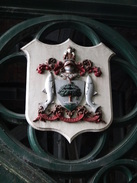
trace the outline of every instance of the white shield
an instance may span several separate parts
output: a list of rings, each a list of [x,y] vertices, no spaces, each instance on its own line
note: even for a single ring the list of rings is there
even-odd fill
[[[108,128],[112,121],[112,109],[111,92],[110,75],[109,62],[110,58],[114,53],[107,47],[102,43],[95,46],[89,47],[84,47],[76,44],[69,39],[61,44],[55,45],[51,45],[45,44],[35,39],[21,49],[27,54],[27,77],[26,100],[26,110],[25,112],[27,121],[33,128],[44,131],[55,131],[61,133],[70,143],[78,135],[85,132],[93,132],[102,131]],[[85,75],[75,79],[77,82],[81,81],[85,84],[81,87],[84,87],[84,92],[81,98],[77,104],[79,106],[85,106],[88,111],[92,111],[92,107],[88,104],[87,106],[88,101],[86,101],[87,93],[88,86],[86,89],[86,84],[88,84],[88,79],[91,78],[94,85],[94,91],[97,91],[97,95],[92,98],[93,105],[97,105],[101,107],[102,113],[102,121],[98,122],[92,122],[84,121],[83,119],[74,123],[68,123],[61,120],[47,121],[39,120],[35,122],[33,121],[37,118],[38,114],[39,103],[43,103],[46,101],[50,100],[49,108],[55,105],[60,105],[61,102],[58,99],[56,89],[58,90],[56,79],[63,83],[64,82],[60,76],[56,75],[52,71],[52,76],[54,83],[55,81],[54,87],[49,85],[53,90],[49,95],[42,92],[45,87],[47,91],[46,84],[46,78],[50,80],[51,76],[49,71],[47,71],[43,74],[39,74],[36,70],[39,64],[43,63],[50,58],[56,58],[56,60],[63,62],[63,57],[64,51],[69,47],[73,47],[76,51],[76,62],[81,62],[86,59],[88,59],[92,61],[94,65],[95,65],[101,69],[102,74],[100,77],[96,77],[92,72],[91,74],[87,73]],[[54,104],[50,104],[53,102],[54,100]],[[52,81],[50,84],[52,85]]]

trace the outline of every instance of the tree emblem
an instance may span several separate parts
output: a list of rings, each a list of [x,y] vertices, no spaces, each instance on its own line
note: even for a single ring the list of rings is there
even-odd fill
[[[59,93],[62,97],[69,96],[69,102],[64,105],[68,110],[73,110],[77,105],[76,104],[72,102],[72,97],[77,97],[77,98],[81,96],[82,93],[81,92],[80,88],[77,86],[72,82],[70,83],[65,85],[61,87],[59,91],[58,90],[58,95]]]

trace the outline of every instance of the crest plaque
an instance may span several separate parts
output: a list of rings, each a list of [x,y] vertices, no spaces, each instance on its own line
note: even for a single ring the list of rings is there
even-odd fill
[[[110,58],[114,53],[102,43],[91,47],[86,47],[78,45],[69,39],[62,44],[52,45],[45,44],[36,39],[35,39],[21,49],[27,54],[27,78],[26,101],[26,118],[28,122],[33,128],[44,131],[55,131],[61,133],[70,143],[79,134],[85,132],[97,132],[102,131],[108,128],[112,121],[112,109],[111,92],[110,77],[109,62]]]

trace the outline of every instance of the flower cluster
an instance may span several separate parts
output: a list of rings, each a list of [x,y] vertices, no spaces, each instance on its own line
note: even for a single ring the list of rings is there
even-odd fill
[[[62,73],[62,71],[64,64],[60,61],[58,61],[54,58],[49,58],[47,62],[45,64],[43,63],[44,64],[39,64],[38,68],[36,69],[39,74],[43,74],[45,70],[46,71],[47,70],[48,71],[52,71],[52,69],[57,76],[61,71]]]
[[[63,72],[64,72],[64,63],[60,61],[58,61],[54,58],[49,58],[47,62],[45,64],[43,63],[44,64],[39,64],[38,69],[37,67],[37,71],[40,75],[41,74],[46,70],[50,71],[54,71],[55,76],[56,75],[58,75]],[[75,63],[74,67],[76,67],[76,72],[77,72],[81,75],[79,76],[83,76],[87,73],[94,73],[96,77],[100,77],[102,73],[100,68],[95,66],[93,68],[93,62],[90,60],[87,59],[82,62],[83,63],[79,62]]]
[[[90,60],[87,59],[83,61],[83,63],[78,62],[76,65],[78,71],[80,75],[81,76],[83,76],[87,73],[85,72],[92,73],[93,72],[97,78],[98,77],[101,76],[102,73],[100,68],[95,66],[93,68],[93,62]]]

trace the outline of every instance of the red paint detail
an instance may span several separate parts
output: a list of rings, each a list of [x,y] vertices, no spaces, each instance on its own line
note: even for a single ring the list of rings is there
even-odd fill
[[[39,116],[34,120],[32,121],[35,122],[36,122],[40,120]]]
[[[77,63],[76,65],[77,69],[80,74],[80,76],[81,76],[85,75],[85,71],[86,72],[84,68],[82,63]]]
[[[62,69],[64,65],[61,61],[58,61],[55,65],[54,70],[54,72],[57,76],[60,72],[60,69]]]
[[[98,113],[98,115],[91,116],[86,118],[86,117],[82,119],[88,122],[100,122],[101,121],[101,117]]]
[[[53,115],[55,116],[51,116],[47,118],[47,120],[52,121],[53,121],[59,118],[58,117],[57,115]]]
[[[49,70],[50,72],[51,68],[49,65],[45,64],[39,64],[38,68],[36,69],[39,74],[43,74],[45,70]]]
[[[39,64],[38,68],[36,69],[39,74],[42,74],[43,73],[45,69],[43,68],[45,68],[45,64]]]
[[[45,65],[45,70],[51,70],[51,68],[47,65]]]
[[[96,77],[100,77],[102,73],[100,68],[99,67],[95,67],[94,66],[93,71]]]
[[[92,70],[93,62],[90,60],[86,59],[83,61],[83,65],[86,71],[86,72],[90,73],[94,70]]]
[[[43,121],[46,122],[47,120],[50,121],[61,120],[59,121],[70,123],[75,123],[80,121],[81,120],[89,122],[95,122],[97,123],[102,122],[106,123],[102,120],[102,112],[100,111],[96,113],[93,116],[91,112],[87,111],[86,107],[85,106],[81,106],[77,108],[73,112],[73,114],[70,115],[67,110],[65,110],[62,106],[58,105],[56,105],[55,108],[56,109],[52,111],[52,112],[48,114],[39,112],[38,116],[33,122],[39,121]],[[74,118],[72,118],[72,117],[74,113],[77,114],[78,115]],[[69,116],[71,117],[67,118],[65,117],[65,113]]]
[[[65,122],[71,123],[75,123],[80,121],[84,116],[84,114],[82,114],[80,115],[75,118],[66,118],[62,116],[59,117],[59,119]]]
[[[88,73],[92,73],[93,72],[93,68],[90,68],[88,72]]]
[[[61,116],[57,114],[58,115],[50,116],[50,117],[45,114],[39,114],[37,118],[34,120],[33,121],[33,122],[40,121],[46,121],[46,120],[50,121],[54,121],[58,119],[62,120],[64,122],[72,123],[79,122],[84,116],[84,114],[82,114],[78,116],[75,118],[68,118]]]
[[[94,73],[96,77],[100,77],[102,73],[100,68],[95,66],[96,67],[93,67],[93,63],[89,60],[84,60],[83,63],[79,62],[76,63],[75,66],[77,70],[78,73],[79,71],[80,76],[84,76],[86,72],[90,73],[94,72]],[[43,74],[45,70],[51,71],[52,70],[54,71],[55,75],[59,75],[62,71],[64,66],[64,63],[60,61],[56,62],[58,63],[48,64],[39,64],[38,68],[36,69],[39,74]]]
[[[87,59],[83,61],[83,63],[80,62],[76,63],[76,66],[78,71],[76,72],[79,72],[80,76],[84,76],[86,72],[90,73],[94,72],[94,73],[96,77],[100,77],[102,73],[100,68],[95,66],[94,68],[93,66],[93,62],[91,62],[91,61]]]
[[[45,115],[47,114],[42,114],[40,113],[36,119],[32,121],[34,122],[38,121],[41,120],[39,121],[44,121],[48,120],[49,121],[53,121],[57,119],[58,119],[58,115],[51,116]]]

